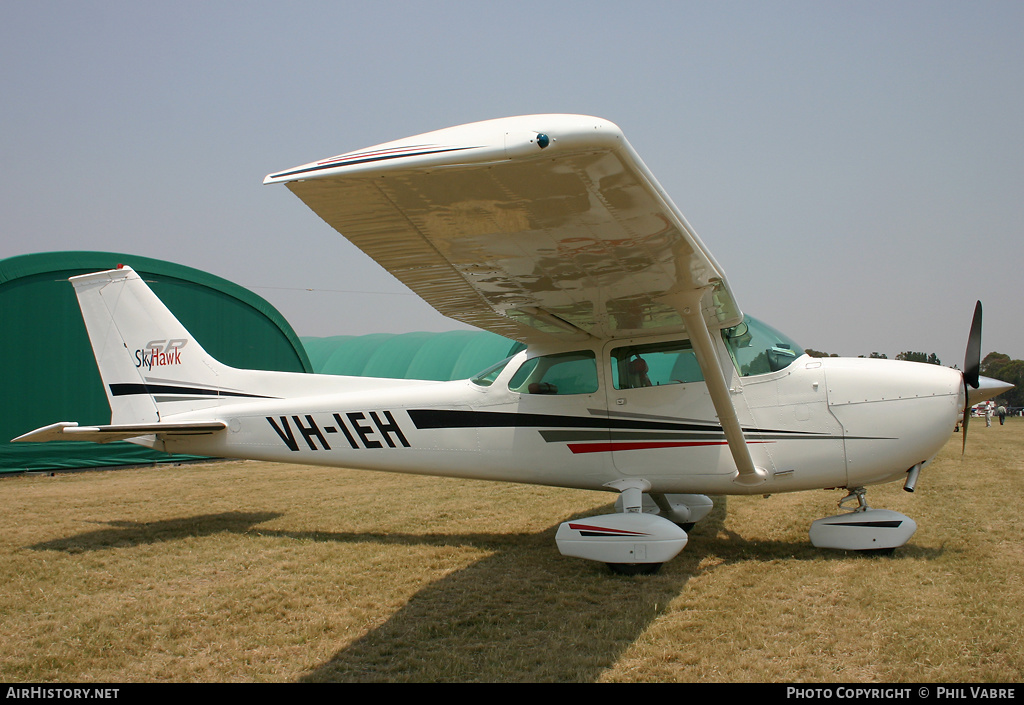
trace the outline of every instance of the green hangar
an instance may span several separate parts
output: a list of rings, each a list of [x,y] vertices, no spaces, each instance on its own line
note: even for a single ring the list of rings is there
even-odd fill
[[[106,424],[111,416],[78,305],[69,277],[126,264],[139,272],[168,307],[213,356],[232,367],[363,376],[440,380],[466,378],[522,347],[505,338],[487,332],[412,333],[299,339],[284,317],[261,297],[234,283],[191,267],[133,255],[101,252],[59,252],[17,256],[0,261],[0,396],[0,473],[180,461],[188,458],[168,455],[126,442],[99,444],[77,442],[9,443],[12,438],[52,422],[73,419],[85,424]]]

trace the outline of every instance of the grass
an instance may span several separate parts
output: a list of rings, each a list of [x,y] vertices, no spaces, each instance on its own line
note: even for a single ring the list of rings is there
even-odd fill
[[[0,680],[7,682],[501,681],[1016,682],[1024,670],[1024,614],[1022,514],[1019,502],[1024,483],[1024,420],[1010,419],[1004,427],[972,423],[966,457],[961,459],[959,434],[924,473],[913,496],[892,485],[869,489],[870,504],[908,513],[920,526],[910,543],[888,558],[818,550],[806,538],[811,520],[834,513],[841,491],[717,499],[715,512],[692,532],[689,546],[655,576],[613,576],[602,565],[559,556],[553,535],[561,520],[608,511],[613,496],[590,492],[247,462],[12,477],[0,480],[0,558],[5,585],[0,597]]]

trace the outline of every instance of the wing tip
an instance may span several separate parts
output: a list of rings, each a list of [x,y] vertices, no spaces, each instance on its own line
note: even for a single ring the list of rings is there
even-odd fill
[[[33,430],[12,439],[10,443],[21,442],[44,442],[61,439],[64,435],[65,430],[69,428],[79,428],[78,422],[56,422]]]
[[[309,179],[401,168],[430,167],[498,161],[529,156],[551,148],[571,148],[579,144],[617,146],[625,141],[621,128],[606,119],[591,116],[567,114],[539,114],[499,118],[450,127],[385,143],[267,174],[262,183],[266,185]]]

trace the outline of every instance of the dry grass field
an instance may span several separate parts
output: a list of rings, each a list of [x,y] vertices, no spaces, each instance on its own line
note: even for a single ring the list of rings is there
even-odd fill
[[[616,577],[599,564],[559,556],[553,539],[558,524],[568,518],[608,511],[613,496],[598,493],[245,462],[10,477],[0,480],[0,557],[5,586],[0,595],[0,679],[4,682],[552,681],[855,682],[1019,682],[1024,671],[1024,548],[1024,420],[1012,419],[1003,427],[972,423],[967,456],[961,460],[959,434],[924,473],[913,496],[894,484],[868,491],[871,505],[906,512],[920,524],[912,541],[889,558],[816,550],[806,536],[812,519],[834,513],[841,491],[716,499],[716,511],[694,530],[685,551],[654,576]]]

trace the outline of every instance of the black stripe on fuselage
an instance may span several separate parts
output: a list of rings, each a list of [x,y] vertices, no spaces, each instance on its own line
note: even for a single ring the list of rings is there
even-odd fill
[[[109,384],[112,397],[122,396],[168,394],[196,396],[206,397],[219,396],[250,398],[277,398],[236,391],[217,389],[208,389],[196,387],[161,384],[129,383]]]
[[[653,421],[636,418],[588,417],[544,414],[435,409],[412,409],[407,412],[418,429],[475,428],[536,428],[540,427],[613,430],[658,430],[700,432],[719,435],[724,432],[719,424],[688,421],[675,422],[664,420]],[[829,437],[829,434],[810,433],[798,431],[774,430],[747,428],[743,432],[758,435],[768,433],[789,436]]]

